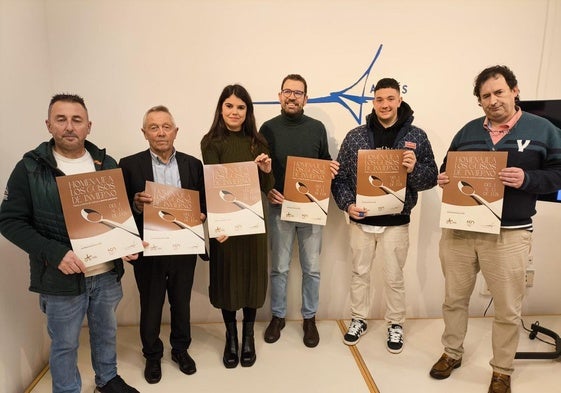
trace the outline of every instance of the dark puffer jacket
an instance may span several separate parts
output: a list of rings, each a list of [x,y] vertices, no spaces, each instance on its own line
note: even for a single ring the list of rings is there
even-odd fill
[[[83,274],[64,275],[58,268],[60,261],[71,248],[55,178],[64,174],[58,167],[52,152],[54,142],[51,138],[50,142],[44,142],[35,149],[26,153],[15,167],[8,181],[0,211],[0,232],[10,241],[29,254],[30,266],[30,291],[46,294],[74,296],[85,292],[85,279]],[[91,142],[86,141],[84,145],[93,158],[96,170],[117,168],[116,160],[106,154],[105,149],[100,149]],[[124,272],[122,260],[118,258],[115,262],[115,268],[119,281]]]

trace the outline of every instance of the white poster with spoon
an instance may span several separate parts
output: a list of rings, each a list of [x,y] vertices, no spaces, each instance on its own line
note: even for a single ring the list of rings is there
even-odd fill
[[[150,243],[144,252],[144,256],[204,254],[205,248],[204,228],[201,218],[199,195],[198,191],[180,188],[148,181],[146,181],[145,192],[153,196],[153,203],[144,205],[143,220],[143,236],[145,241]]]
[[[449,151],[446,157],[446,172],[450,181],[443,188],[440,222],[440,227],[478,232],[498,234],[500,230],[504,191],[504,186],[498,177],[498,173],[507,165],[507,152],[475,151]]]
[[[73,250],[88,268],[109,261],[144,250],[128,201],[121,169],[110,169],[101,171],[57,177],[56,179],[68,234]]]
[[[378,149],[374,150],[359,150],[357,164],[357,185],[356,206],[367,209],[366,216],[375,216],[393,214],[399,214],[403,209],[405,199],[407,175],[406,168],[402,163],[404,150]]]
[[[284,189],[283,194],[285,199],[282,204],[281,213],[281,219],[287,221],[325,225],[327,217],[331,184],[332,179],[329,160],[325,160],[291,156],[288,156],[286,165]]]
[[[204,165],[205,188],[207,207],[207,219],[209,238],[215,238],[223,235],[232,236],[265,233],[265,225],[261,192],[257,165],[252,161],[221,164]]]

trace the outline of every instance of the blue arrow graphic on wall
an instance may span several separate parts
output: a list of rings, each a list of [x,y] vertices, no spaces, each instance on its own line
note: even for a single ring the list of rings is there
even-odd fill
[[[322,103],[338,103],[348,110],[358,124],[361,123],[363,108],[363,104],[367,103],[373,100],[373,96],[367,96],[366,93],[372,93],[370,88],[367,92],[368,79],[372,69],[381,52],[383,46],[381,43],[371,62],[365,71],[358,80],[348,87],[341,90],[332,92],[326,96],[308,98],[307,103],[311,104]],[[253,101],[254,105],[264,105],[279,104],[279,100],[275,101]]]

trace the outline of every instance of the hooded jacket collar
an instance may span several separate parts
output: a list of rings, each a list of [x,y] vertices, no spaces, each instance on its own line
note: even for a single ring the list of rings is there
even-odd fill
[[[397,121],[391,126],[387,128],[382,125],[379,121],[374,111],[374,109],[366,118],[368,128],[374,131],[381,131],[388,130],[388,131],[396,129],[398,130],[402,128],[409,119],[411,124],[413,120],[413,111],[409,105],[403,100],[400,106],[397,111]]]

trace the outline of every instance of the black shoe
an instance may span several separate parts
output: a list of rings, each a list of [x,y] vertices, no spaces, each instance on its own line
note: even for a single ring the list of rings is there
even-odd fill
[[[304,319],[303,324],[304,335],[303,340],[304,344],[308,347],[312,348],[317,346],[320,340],[319,335],[315,322],[315,316],[308,319]]]
[[[242,348],[241,350],[240,363],[242,367],[251,367],[255,363],[256,359],[256,354],[254,340],[254,322],[243,322]]]
[[[239,350],[237,326],[236,322],[226,322],[226,339],[224,351],[223,356],[223,363],[226,368],[234,368],[238,366],[239,360],[238,352]]]
[[[187,351],[186,351],[176,353],[172,352],[172,360],[178,364],[180,370],[184,373],[188,375],[193,375],[196,371],[196,365],[194,360],[190,356]]]
[[[387,350],[391,353],[397,354],[401,352],[403,348],[403,329],[401,325],[397,324],[391,324],[388,328]]]
[[[281,331],[285,326],[285,318],[281,318],[273,316],[272,319],[265,332],[264,337],[265,342],[269,343],[273,343],[277,341],[280,337]]]
[[[367,331],[367,324],[365,321],[358,319],[352,319],[349,327],[346,334],[344,336],[343,340],[345,344],[350,346],[355,345],[358,343],[362,335],[364,335]]]
[[[158,359],[146,359],[146,363],[144,371],[144,376],[146,380],[149,384],[153,384],[158,383],[161,379],[162,374],[161,369],[161,361]]]
[[[97,386],[94,393],[139,393],[139,391],[125,383],[125,382],[118,374],[102,387]]]

